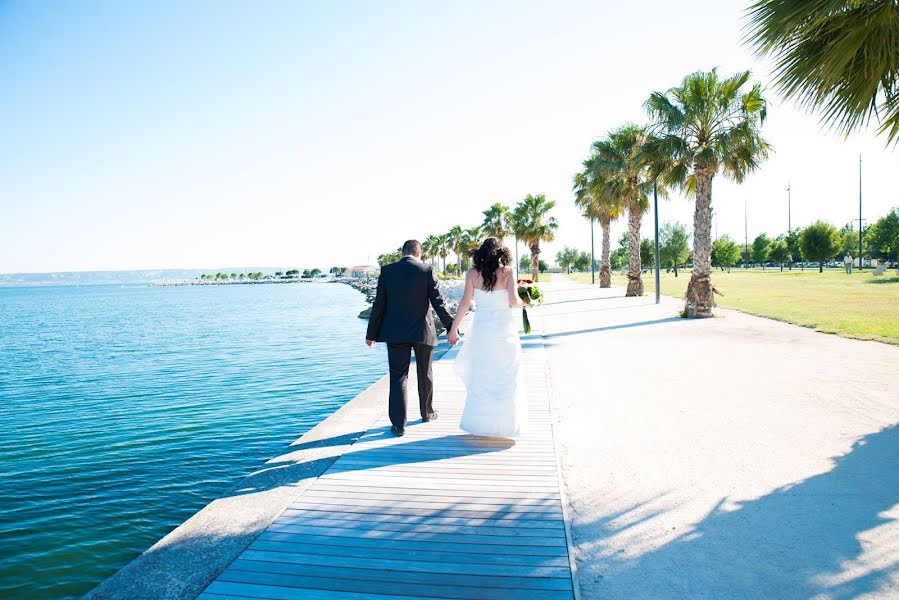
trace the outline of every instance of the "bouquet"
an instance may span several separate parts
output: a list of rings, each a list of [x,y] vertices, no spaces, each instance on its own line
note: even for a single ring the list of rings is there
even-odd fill
[[[527,306],[537,305],[543,303],[543,296],[539,288],[534,284],[533,280],[527,279],[517,279],[518,287],[517,291],[518,295]],[[524,333],[531,334],[531,326],[526,307],[522,311],[522,321]]]

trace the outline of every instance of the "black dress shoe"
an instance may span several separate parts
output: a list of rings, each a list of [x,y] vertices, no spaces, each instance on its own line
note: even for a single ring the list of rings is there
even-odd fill
[[[404,436],[405,432],[403,428],[398,427],[394,425],[394,426],[390,427],[393,434],[399,437]]]
[[[439,416],[439,412],[435,410],[435,411],[431,413],[428,417],[422,419],[422,421],[426,423],[430,421],[437,420]]]

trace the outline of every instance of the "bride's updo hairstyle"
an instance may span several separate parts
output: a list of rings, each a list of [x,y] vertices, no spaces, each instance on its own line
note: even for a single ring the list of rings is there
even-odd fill
[[[474,267],[480,274],[483,280],[484,290],[491,291],[497,282],[497,271],[512,262],[512,257],[508,248],[504,247],[500,241],[495,237],[488,237],[483,242],[480,247],[470,253],[473,261]]]

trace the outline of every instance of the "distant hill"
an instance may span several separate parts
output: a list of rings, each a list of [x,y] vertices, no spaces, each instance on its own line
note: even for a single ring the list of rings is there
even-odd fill
[[[262,272],[268,274],[272,274],[277,271],[288,271],[283,267],[252,267],[230,268],[211,269],[167,269],[145,270],[68,272],[0,274],[0,286],[27,285],[88,285],[111,284],[134,284],[167,281],[177,281],[194,280],[204,273],[239,273]]]

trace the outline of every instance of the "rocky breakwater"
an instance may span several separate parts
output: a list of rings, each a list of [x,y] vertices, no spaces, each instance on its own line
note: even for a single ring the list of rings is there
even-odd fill
[[[375,297],[377,289],[377,279],[343,279],[339,281],[346,283],[366,296],[366,302],[370,305],[357,315],[361,319],[367,319],[370,317],[371,307]],[[450,312],[454,315],[462,297],[464,285],[464,281],[460,280],[446,280],[440,282],[440,289]],[[442,323],[439,319],[435,319],[435,323],[439,335],[445,331]]]

